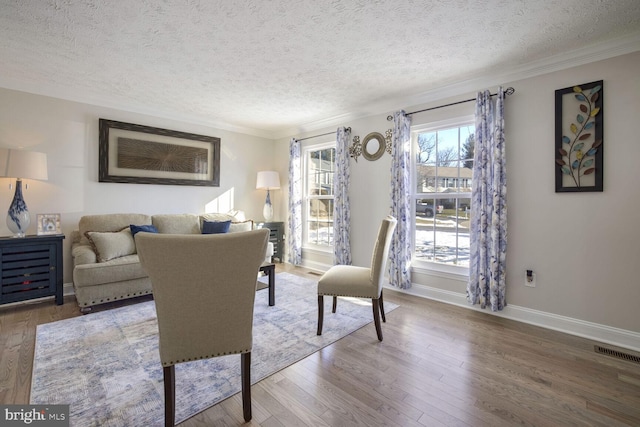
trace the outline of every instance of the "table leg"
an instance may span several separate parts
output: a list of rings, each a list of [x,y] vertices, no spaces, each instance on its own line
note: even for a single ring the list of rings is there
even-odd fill
[[[269,295],[269,306],[274,306],[275,304],[275,264],[268,269]]]
[[[63,287],[62,280],[61,280],[57,283],[56,287],[55,300],[56,305],[62,305],[64,301],[63,298]]]

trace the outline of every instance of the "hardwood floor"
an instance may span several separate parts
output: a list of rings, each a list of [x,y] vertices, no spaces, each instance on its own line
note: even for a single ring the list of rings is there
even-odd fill
[[[595,353],[593,348],[596,342],[466,309],[385,290],[385,300],[399,304],[399,308],[387,314],[387,322],[382,324],[385,341],[378,343],[372,323],[301,361],[252,386],[253,420],[248,425],[269,427],[282,426],[555,426],[577,425],[592,426],[640,426],[640,364]],[[74,297],[66,297],[64,306],[57,306],[51,301],[0,308],[0,403],[28,404],[36,325],[81,315]],[[238,394],[180,424],[182,427],[243,425],[241,398]],[[276,269],[318,279],[304,270],[278,264]]]

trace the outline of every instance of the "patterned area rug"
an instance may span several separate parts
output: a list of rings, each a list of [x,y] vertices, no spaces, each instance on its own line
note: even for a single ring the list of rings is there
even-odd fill
[[[163,375],[158,352],[156,313],[153,300],[37,326],[30,404],[70,404],[70,426],[147,426],[164,425]],[[279,273],[276,277],[276,305],[269,308],[267,290],[257,291],[254,313],[254,343],[252,353],[252,384],[257,382],[372,322],[371,301],[340,299],[336,315],[331,313],[331,298],[325,298],[325,314],[323,336],[317,337],[317,282],[287,273]],[[176,365],[176,422],[180,422],[240,391],[240,355],[232,355]],[[387,302],[384,309],[389,312],[398,306]]]

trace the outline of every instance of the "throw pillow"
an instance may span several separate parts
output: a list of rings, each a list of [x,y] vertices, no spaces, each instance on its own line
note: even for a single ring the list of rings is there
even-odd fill
[[[130,224],[130,229],[132,236],[136,237],[134,236],[139,232],[143,232],[158,233],[158,229],[153,225],[139,225],[141,226]]]
[[[89,241],[95,253],[98,262],[105,262],[118,257],[135,254],[136,249],[133,237],[129,227],[117,232],[95,232],[87,231],[85,235]]]
[[[230,227],[229,232],[233,232],[250,231],[253,229],[253,221],[251,220],[245,220],[247,221],[237,222],[232,222]]]
[[[199,215],[191,214],[160,214],[152,216],[152,224],[158,229],[159,233],[166,234],[197,234],[201,232],[201,224]]]
[[[202,234],[219,234],[228,232],[231,224],[231,220],[227,221],[203,221]]]

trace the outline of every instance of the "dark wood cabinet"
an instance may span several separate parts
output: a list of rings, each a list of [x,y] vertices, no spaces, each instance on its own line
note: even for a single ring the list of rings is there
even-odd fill
[[[284,260],[284,222],[263,222],[257,224],[257,228],[267,228],[270,230],[270,234],[269,241],[273,243],[274,247],[274,253],[273,257],[278,259],[281,264]]]
[[[55,296],[56,304],[63,305],[63,267],[62,240],[66,237],[62,235],[53,235],[51,236],[27,236],[23,238],[0,237],[0,271],[1,275],[0,290],[0,304],[8,303],[49,296]]]

